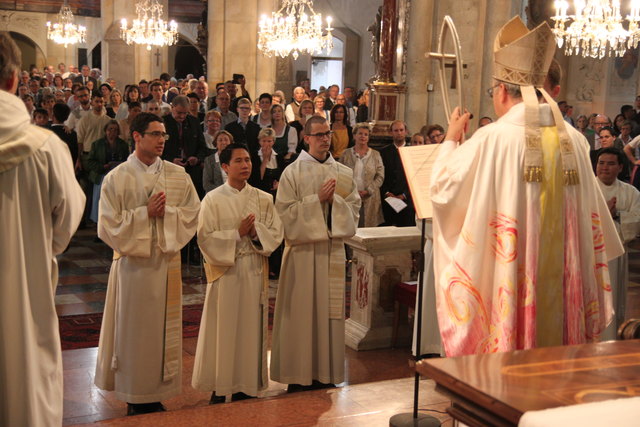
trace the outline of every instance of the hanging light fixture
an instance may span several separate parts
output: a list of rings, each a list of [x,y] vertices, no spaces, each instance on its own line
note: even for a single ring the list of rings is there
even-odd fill
[[[151,50],[151,46],[169,46],[174,44],[178,41],[177,23],[172,20],[168,23],[163,19],[163,6],[156,0],[139,0],[136,4],[136,13],[137,17],[133,22],[132,27],[128,29],[128,23],[124,17],[121,21],[121,38],[128,44],[147,44],[147,50]]]
[[[258,48],[266,55],[270,57],[275,54],[283,58],[291,54],[295,60],[301,52],[311,54],[319,52],[325,49],[330,52],[333,47],[331,28],[332,17],[327,17],[326,35],[323,35],[322,22],[322,15],[314,13],[312,0],[283,0],[281,8],[276,12],[272,12],[271,18],[263,15],[259,23]],[[308,7],[309,13],[305,12]]]
[[[620,0],[574,0],[575,15],[566,15],[569,5],[567,0],[555,0],[556,15],[551,18],[556,22],[553,29],[559,47],[565,46],[565,55],[580,55],[584,57],[599,58],[606,56],[623,56],[628,48],[636,48],[640,39],[640,31],[638,27],[640,20],[640,0],[631,0],[631,13],[625,17],[629,24],[628,30],[623,27],[623,22],[620,12]],[[565,28],[569,20],[572,20],[571,24]]]
[[[58,44],[63,44],[65,48],[70,44],[75,44],[85,42],[86,29],[85,27],[74,23],[74,16],[66,0],[64,2],[57,16],[57,21],[52,24],[49,20],[46,24],[47,28],[47,38]]]

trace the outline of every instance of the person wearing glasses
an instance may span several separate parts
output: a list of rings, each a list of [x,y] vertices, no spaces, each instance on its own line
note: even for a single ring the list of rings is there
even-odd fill
[[[275,310],[271,360],[271,379],[287,384],[289,392],[312,388],[329,387],[344,381],[345,324],[344,293],[345,289],[344,274],[345,257],[344,239],[354,235],[357,227],[361,200],[350,168],[335,161],[329,152],[331,137],[330,126],[324,117],[312,116],[305,124],[305,141],[308,145],[308,151],[302,151],[296,160],[283,170],[276,197],[276,209],[283,224],[286,243],[281,270]]]
[[[612,297],[607,262],[624,252],[612,219],[593,172],[584,136],[565,122],[545,83],[555,50],[555,38],[548,24],[544,23],[530,31],[517,15],[499,30],[494,43],[493,84],[489,91],[498,121],[479,129],[469,139],[464,138],[472,115],[457,108],[452,113],[446,135],[434,163],[430,189],[433,209],[434,271],[438,319],[443,344],[447,357],[594,342],[613,319]],[[547,101],[540,104],[537,92]]]
[[[200,202],[192,181],[181,165],[161,159],[168,137],[163,120],[152,113],[141,113],[132,121],[131,130],[136,149],[126,161],[106,175],[103,182],[99,208],[98,236],[114,250],[108,285],[98,351],[95,384],[101,389],[115,392],[116,398],[128,403],[127,415],[164,411],[161,401],[180,394],[182,384],[182,342],[180,250],[189,242],[196,232]]]
[[[426,134],[430,144],[440,144],[444,140],[445,132],[443,127],[437,124],[428,127]]]

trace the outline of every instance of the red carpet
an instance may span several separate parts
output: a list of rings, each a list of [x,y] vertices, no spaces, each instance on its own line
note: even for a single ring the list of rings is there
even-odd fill
[[[62,350],[78,349],[82,348],[97,347],[99,342],[99,338],[102,319],[102,313],[94,313],[90,314],[86,314],[65,316],[59,317],[59,323],[62,346]],[[197,337],[203,308],[201,304],[183,306],[183,338]],[[268,328],[271,329],[273,324],[273,317],[275,306],[275,298],[269,298]],[[346,305],[345,309],[346,318],[349,318],[350,306],[350,289],[347,287],[345,295]]]

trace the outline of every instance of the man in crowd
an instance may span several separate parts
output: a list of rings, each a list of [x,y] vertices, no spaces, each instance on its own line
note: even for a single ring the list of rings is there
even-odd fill
[[[471,114],[456,109],[451,117],[447,135],[434,164],[431,186],[434,226],[434,269],[440,331],[447,356],[507,351],[545,346],[580,344],[598,339],[613,315],[606,262],[624,253],[614,225],[591,168],[584,137],[564,121],[556,104],[543,87],[555,49],[555,37],[546,22],[531,30],[516,16],[499,31],[494,44],[494,85],[489,89],[498,121],[480,129],[469,139],[462,142]],[[539,104],[536,89],[543,95],[547,103]]]
[[[221,127],[225,128],[228,124],[236,121],[238,117],[234,112],[230,111],[230,95],[224,90],[219,90],[216,97],[216,106],[215,110],[219,112],[222,118],[222,122]]]
[[[625,245],[635,238],[640,232],[640,192],[634,187],[617,179],[618,174],[622,171],[624,158],[622,152],[615,148],[603,148],[599,153],[596,166],[597,181],[603,194],[620,238]],[[603,334],[603,340],[609,340],[616,339],[618,329],[624,321],[626,308],[628,278],[628,255],[626,251],[622,255],[609,261],[608,265],[611,282],[613,305],[615,313],[614,319]]]
[[[150,92],[149,84],[150,83],[146,80],[143,79],[139,81],[138,85],[140,89],[140,101],[143,105],[153,99],[153,97]]]
[[[280,246],[283,236],[282,225],[274,207],[272,196],[246,183],[252,171],[251,156],[243,144],[233,143],[219,154],[221,166],[227,175],[226,183],[209,192],[202,202],[198,227],[198,243],[205,258],[208,286],[197,345],[192,382],[194,388],[204,391],[213,392],[210,403],[223,403],[226,395],[232,394],[232,400],[240,400],[255,396],[268,386],[267,361],[268,269],[268,256]]]
[[[165,410],[160,401],[179,394],[181,390],[182,344],[180,249],[195,235],[200,202],[192,182],[182,167],[160,159],[167,135],[161,118],[149,113],[140,113],[130,126],[136,149],[129,159],[106,175],[103,182],[99,209],[98,236],[115,251],[111,267],[97,358],[95,385],[104,390],[114,391],[117,398],[128,403],[128,416]]]
[[[351,169],[336,162],[330,154],[330,127],[324,118],[315,116],[306,121],[304,138],[309,147],[308,151],[302,151],[297,159],[283,171],[276,198],[276,209],[284,226],[286,245],[284,253],[276,302],[271,360],[271,379],[289,385],[289,391],[296,391],[306,387],[320,387],[344,382],[345,321],[344,316],[344,268],[345,256],[343,239],[353,236],[356,232],[361,202]]]
[[[325,109],[327,110],[331,110],[331,109],[336,103],[336,99],[339,93],[339,86],[335,84],[330,86],[327,89],[327,94],[325,102]]]
[[[163,89],[163,85],[161,81],[155,81],[150,84],[150,91],[152,98],[152,100],[156,102],[160,109],[160,115],[163,116],[167,115],[171,113],[171,107],[168,103],[164,102],[163,97],[164,94]],[[143,105],[143,110],[148,113],[148,102]]]
[[[66,126],[68,130],[76,130],[78,122],[85,116],[89,114],[91,110],[91,103],[90,92],[86,87],[82,86],[78,86],[75,92],[75,96],[79,104],[76,108],[72,109],[72,110],[68,118],[65,122],[65,126]]]
[[[96,88],[98,87],[98,83],[96,79],[96,78],[90,76],[90,69],[88,65],[83,65],[81,68],[81,75],[80,75],[73,79],[73,82],[82,84],[83,86],[87,86],[88,81],[92,81],[95,89]]]
[[[259,149],[258,137],[261,127],[256,123],[250,120],[249,120],[251,112],[251,101],[245,98],[241,98],[238,103],[238,120],[229,124],[224,127],[233,137],[235,142],[242,143],[247,146],[251,155],[256,155]]]
[[[215,107],[214,99],[209,97],[208,86],[207,81],[198,81],[195,88],[195,92],[198,97],[200,104],[199,108],[199,112],[204,114],[211,109]]]
[[[380,189],[382,198],[382,203],[383,213],[386,225],[402,227],[407,226],[415,226],[415,211],[409,188],[403,166],[400,157],[398,149],[404,146],[406,142],[407,131],[405,123],[399,119],[390,124],[390,130],[392,134],[393,143],[383,148],[380,152],[385,169],[385,177],[382,185]],[[397,199],[407,205],[397,211],[398,207],[393,207],[386,199],[388,198]]]
[[[51,127],[51,129],[62,141],[66,143],[69,149],[74,166],[75,165],[78,157],[78,147],[77,134],[74,129],[69,132],[65,131],[64,122],[67,120],[70,113],[70,108],[65,103],[56,103],[53,107],[53,121]]]
[[[21,59],[19,49],[8,32],[0,32],[0,189],[0,210],[2,217],[0,225],[0,267],[3,277],[0,291],[0,357],[0,426],[60,426],[63,419],[63,376],[61,347],[55,303],[55,292],[58,280],[58,267],[56,259],[67,247],[80,222],[85,201],[83,193],[75,179],[68,149],[53,133],[30,124],[30,118],[21,100],[13,95],[17,85]]]

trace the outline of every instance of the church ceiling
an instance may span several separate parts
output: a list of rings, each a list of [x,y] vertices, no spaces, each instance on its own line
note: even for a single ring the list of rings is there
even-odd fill
[[[169,0],[169,18],[181,22],[197,23],[200,22],[205,5],[202,0]],[[34,12],[49,13],[57,13],[64,1],[60,0],[0,0],[0,9],[9,10]],[[69,0],[68,2],[74,14],[79,16],[100,17],[100,0]]]

